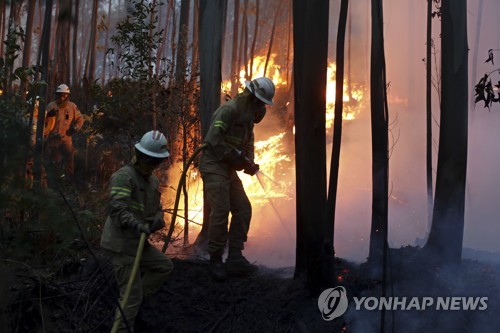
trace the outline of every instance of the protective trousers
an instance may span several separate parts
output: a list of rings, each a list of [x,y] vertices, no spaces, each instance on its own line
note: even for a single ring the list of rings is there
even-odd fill
[[[59,167],[63,161],[64,163],[64,170],[65,174],[69,179],[73,178],[74,172],[74,160],[75,150],[73,146],[71,138],[65,139],[49,138],[46,146],[48,159],[54,163]]]
[[[129,295],[127,303],[123,309],[124,314],[131,331],[133,331],[134,323],[136,317],[143,299],[153,295],[158,290],[168,277],[173,269],[173,264],[171,260],[153,246],[147,244],[144,248],[138,270]],[[134,256],[106,251],[110,257],[113,265],[115,274],[120,291],[120,304],[124,296],[131,273],[133,268]],[[122,318],[117,332],[128,332],[125,321]]]
[[[227,242],[230,248],[243,249],[246,241],[251,219],[252,211],[250,202],[246,194],[241,181],[235,172],[231,172],[229,177],[218,174],[208,173],[203,174],[205,194],[207,196],[211,211],[210,217],[208,251],[211,256],[222,256]],[[228,233],[228,218],[230,211],[232,215]]]

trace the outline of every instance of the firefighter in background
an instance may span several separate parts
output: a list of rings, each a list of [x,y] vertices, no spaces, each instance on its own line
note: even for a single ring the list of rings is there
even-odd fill
[[[72,179],[74,174],[74,161],[75,149],[72,140],[72,135],[78,132],[83,125],[84,120],[77,106],[69,100],[70,90],[66,84],[60,84],[55,91],[56,99],[48,104],[46,108],[46,124],[51,127],[46,129],[48,132],[48,137],[45,143],[45,148],[46,157],[57,165],[64,162],[64,167],[65,175],[68,179]]]
[[[170,156],[167,147],[167,141],[164,135],[158,131],[150,131],[144,135],[135,146],[135,156],[130,164],[119,169],[111,176],[110,185],[110,198],[107,219],[104,226],[101,238],[101,246],[110,258],[114,268],[115,274],[120,290],[120,302],[125,292],[133,267],[134,260],[142,233],[150,234],[164,227],[163,213],[160,201],[159,183],[158,178],[151,173]],[[143,299],[152,296],[161,286],[173,269],[172,261],[152,245],[146,242],[143,251],[138,270],[126,305],[123,311],[128,324],[132,328]],[[121,320],[119,328],[120,332],[127,332],[125,321]]]
[[[204,184],[204,188],[211,210],[209,226],[208,249],[210,256],[210,272],[215,280],[225,280],[226,274],[243,276],[252,274],[257,270],[257,266],[250,263],[242,254],[249,229],[252,211],[251,205],[236,171],[244,170],[246,174],[254,175],[259,169],[259,165],[254,163],[254,138],[253,127],[263,119],[266,113],[266,105],[272,105],[275,91],[275,87],[272,81],[264,77],[245,82],[246,88],[233,99],[221,106],[214,112],[211,124],[205,139],[207,146],[200,159],[199,168]],[[228,245],[228,255],[224,266],[222,257],[226,244]],[[228,218],[230,212],[232,216],[228,232]]]

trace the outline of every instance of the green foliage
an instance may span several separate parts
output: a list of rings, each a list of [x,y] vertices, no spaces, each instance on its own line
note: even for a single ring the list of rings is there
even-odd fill
[[[156,25],[158,18],[157,14],[160,3],[154,5],[143,0],[133,0],[130,5],[127,17],[116,25],[117,33],[110,38],[118,47],[117,53],[121,63],[119,70],[123,75],[124,78],[129,78],[135,80],[146,80],[151,79],[150,74],[153,70],[154,62],[153,56],[160,42],[163,31],[157,32]],[[113,55],[115,51],[113,48],[109,50]]]

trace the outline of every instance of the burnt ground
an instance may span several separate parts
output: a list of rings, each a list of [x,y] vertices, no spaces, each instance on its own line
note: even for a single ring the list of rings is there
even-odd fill
[[[208,272],[208,261],[174,259],[175,268],[171,276],[152,300],[142,308],[135,326],[137,332],[380,332],[379,324],[382,312],[377,310],[356,310],[353,297],[381,296],[381,284],[375,279],[366,278],[371,274],[365,265],[357,265],[338,259],[336,267],[339,283],[347,289],[349,307],[344,315],[331,321],[323,320],[317,304],[318,298],[308,293],[302,280],[292,278],[293,268],[271,269],[261,266],[258,274],[245,278],[231,278],[222,283],[213,281]],[[94,260],[90,259],[78,263],[68,262],[59,272],[27,271],[22,268],[1,272],[2,286],[9,286],[9,301],[0,314],[1,332],[109,332],[114,311],[115,285],[107,286],[103,276],[113,281],[111,267],[101,257],[99,270]],[[488,297],[487,309],[470,311],[446,311],[433,309],[385,312],[386,332],[498,332],[500,307],[500,270],[497,265],[468,260],[464,261],[458,270],[448,271],[439,269],[425,262],[411,259],[417,250],[413,247],[390,251],[387,295],[417,297],[479,296]]]

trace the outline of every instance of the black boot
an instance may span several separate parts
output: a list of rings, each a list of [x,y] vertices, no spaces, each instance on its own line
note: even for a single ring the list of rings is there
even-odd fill
[[[255,273],[259,268],[255,265],[250,263],[242,254],[241,249],[237,248],[229,248],[228,257],[226,261],[226,271],[228,275],[239,276],[247,276]]]
[[[217,281],[224,281],[226,278],[226,271],[224,265],[222,261],[222,256],[211,256],[210,259],[210,272],[213,279]]]

